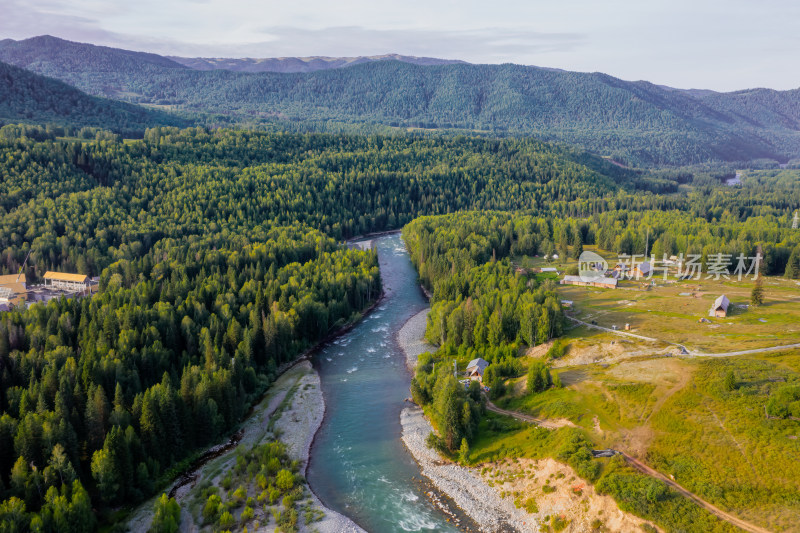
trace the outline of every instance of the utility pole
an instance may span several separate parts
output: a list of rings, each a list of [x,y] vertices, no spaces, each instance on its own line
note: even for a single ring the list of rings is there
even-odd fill
[[[32,251],[32,247],[27,254],[25,259],[23,263],[20,267],[16,281],[17,282],[19,282],[19,280],[23,272],[25,266],[29,258]]]

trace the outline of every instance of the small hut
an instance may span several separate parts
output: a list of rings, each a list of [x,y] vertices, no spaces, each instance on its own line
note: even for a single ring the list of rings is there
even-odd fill
[[[727,315],[727,313],[730,303],[729,299],[724,295],[720,295],[715,301],[711,307],[709,311],[709,317],[725,318]]]
[[[652,265],[648,262],[643,262],[636,265],[633,269],[633,274],[637,279],[641,277],[647,277],[652,275]]]
[[[469,362],[466,369],[466,374],[469,378],[474,379],[482,379],[485,369],[490,365],[487,361],[481,358],[477,358]]]

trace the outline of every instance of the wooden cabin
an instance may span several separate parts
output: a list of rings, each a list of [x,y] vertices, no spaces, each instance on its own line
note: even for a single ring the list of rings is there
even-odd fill
[[[559,284],[567,285],[588,286],[613,289],[617,287],[618,280],[614,278],[604,277],[601,278],[584,280],[579,276],[569,275],[565,275]]]
[[[727,316],[727,312],[730,305],[730,302],[726,295],[720,295],[715,301],[712,305],[709,311],[709,316],[719,318],[724,318]]]
[[[22,304],[25,300],[27,292],[26,276],[23,274],[0,275],[0,304],[3,304],[5,311],[12,306],[17,306]]]
[[[483,375],[485,370],[489,365],[487,361],[481,358],[476,358],[469,362],[466,369],[466,374],[469,378],[482,380]]]

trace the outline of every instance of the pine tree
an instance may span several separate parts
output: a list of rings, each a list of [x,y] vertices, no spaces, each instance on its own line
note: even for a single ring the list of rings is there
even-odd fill
[[[74,480],[72,487],[72,498],[69,510],[69,520],[72,525],[73,531],[90,531],[94,530],[96,519],[92,510],[92,504],[89,496],[79,480]]]
[[[561,229],[559,234],[558,245],[558,250],[560,257],[562,261],[568,257],[569,246],[570,238],[568,230],[565,224]]]
[[[549,369],[542,361],[535,361],[530,365],[527,376],[527,387],[529,393],[538,393],[544,391],[552,384],[552,380]]]
[[[469,458],[470,449],[469,444],[466,438],[462,438],[461,445],[459,451],[459,458],[462,463],[467,463]]]
[[[119,472],[113,452],[106,447],[94,452],[91,462],[91,471],[96,483],[101,497],[105,502],[110,503],[117,501],[121,486],[120,472]]]
[[[579,240],[576,245],[574,245],[573,249],[573,253],[572,257],[577,260],[579,259],[584,250],[583,249],[583,245]]]
[[[786,278],[791,279],[797,279],[800,275],[800,246],[796,246],[792,251],[789,257],[785,270],[784,274]]]
[[[763,293],[762,278],[760,275],[756,280],[754,284],[753,288],[751,292],[751,306],[756,307],[760,307],[763,303]]]

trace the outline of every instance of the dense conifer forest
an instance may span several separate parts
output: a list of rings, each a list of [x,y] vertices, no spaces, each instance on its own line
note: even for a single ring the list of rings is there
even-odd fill
[[[147,127],[159,124],[181,126],[189,125],[189,121],[172,114],[154,110],[150,110],[140,106],[88,95],[73,87],[57,80],[44,77],[15,66],[0,62],[0,125],[25,121],[33,124],[52,123],[61,127],[66,126],[78,129],[85,127],[103,128],[127,136],[140,136]]]

